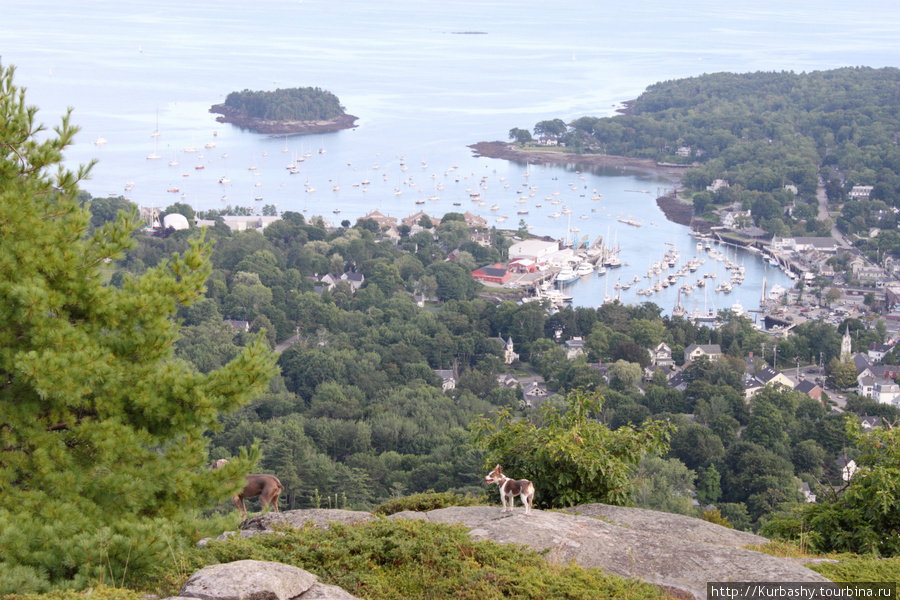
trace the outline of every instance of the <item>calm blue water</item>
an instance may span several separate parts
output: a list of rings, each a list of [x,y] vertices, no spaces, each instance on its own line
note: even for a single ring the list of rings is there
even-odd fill
[[[52,127],[69,105],[82,130],[66,158],[72,164],[100,160],[84,187],[95,195],[124,194],[143,206],[188,202],[198,210],[233,205],[277,204],[280,210],[303,210],[337,220],[354,219],[375,208],[399,218],[423,208],[436,216],[455,209],[476,211],[500,226],[514,228],[523,217],[536,234],[564,237],[568,228],[579,228],[578,237],[605,235],[617,239],[626,265],[612,276],[625,280],[642,273],[673,243],[689,258],[695,243],[685,228],[665,221],[653,198],[672,183],[662,177],[618,171],[576,173],[578,167],[532,167],[526,182],[523,165],[473,157],[466,145],[483,140],[505,140],[510,127],[530,127],[541,119],[612,115],[615,107],[657,81],[721,71],[816,70],[851,65],[900,66],[900,6],[893,2],[756,2],[744,9],[713,1],[693,2],[688,9],[670,2],[607,3],[461,0],[439,3],[343,0],[179,2],[39,1],[4,3],[0,22],[0,54],[4,63],[18,66],[17,83],[28,87],[28,101],[40,107],[39,119]],[[357,129],[325,135],[271,138],[217,123],[207,109],[233,90],[319,85],[337,94],[349,112],[360,117]],[[757,258],[737,256],[747,269],[747,280],[729,296],[704,300],[719,309],[739,299],[747,309],[759,303],[763,266]],[[606,280],[595,276],[572,287],[577,305],[596,305],[605,293]],[[468,192],[487,176],[483,207],[468,201]],[[294,154],[311,154],[293,176],[284,168]],[[616,222],[616,216],[632,216],[645,224],[639,230]],[[651,299],[671,310],[675,291]],[[565,206],[572,208],[571,220],[547,216]],[[768,282],[789,285],[785,277],[769,272]],[[703,308],[704,297],[683,302]],[[92,144],[100,135],[108,141],[101,147]],[[420,207],[415,200],[440,196]],[[125,182],[134,181],[134,189],[125,194]],[[162,160],[145,159],[156,150]],[[353,187],[366,178],[372,185]],[[544,199],[561,198],[559,206]]]

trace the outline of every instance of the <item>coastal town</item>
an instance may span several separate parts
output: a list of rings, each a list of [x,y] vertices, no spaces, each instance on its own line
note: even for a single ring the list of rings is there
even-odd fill
[[[882,264],[874,264],[835,229],[833,237],[765,237],[763,231],[750,225],[750,211],[731,206],[719,213],[719,223],[692,231],[696,246],[681,250],[668,243],[644,275],[622,282],[619,277],[597,305],[624,302],[622,295],[632,287],[637,297],[653,303],[654,294],[665,288],[677,289],[677,303],[666,310],[699,326],[717,327],[731,314],[745,316],[770,340],[773,348],[800,324],[819,321],[837,326],[851,318],[874,330],[877,323],[886,333],[885,343],[851,353],[849,334],[846,329],[840,352],[842,360],[855,366],[857,384],[838,388],[826,376],[824,360],[776,371],[749,356],[745,378],[747,400],[766,385],[778,383],[819,400],[824,392],[834,410],[842,410],[848,392],[900,407],[900,388],[894,381],[898,374],[880,363],[896,342],[900,328],[900,278],[900,263],[887,256]],[[570,285],[593,276],[614,272],[622,266],[617,243],[601,236],[593,242],[530,236],[525,231],[503,230],[502,235],[508,241],[505,262],[480,265],[471,271],[471,277],[484,286],[484,294],[492,298],[544,303],[548,311],[557,311],[571,303]],[[737,248],[756,255],[772,269],[786,274],[795,286],[764,286],[757,306],[742,306],[740,302],[718,301],[719,309],[686,309],[690,294],[713,294],[723,298],[743,282],[744,266],[736,261]],[[435,237],[442,218],[420,210],[399,219],[374,210],[356,220],[376,223],[380,241],[397,245],[403,237],[426,231]],[[700,355],[715,361],[724,354],[717,345],[694,344],[684,349],[684,358],[673,359],[665,343],[648,350],[653,360],[645,372],[647,382],[656,370],[663,370],[672,388],[685,388],[679,373]],[[501,384],[507,386],[524,385],[523,400],[530,407],[553,393],[538,376],[521,380],[506,374]],[[467,241],[489,248],[493,239],[487,219],[466,210],[461,216],[469,235]],[[281,216],[225,215],[218,217],[233,231],[263,230]],[[323,274],[316,282],[325,290],[344,280],[356,291],[364,282],[361,273]],[[184,228],[190,226],[179,213],[165,215],[160,227]],[[570,358],[584,354],[582,339],[560,341]],[[436,369],[445,390],[454,388],[456,375],[451,371]],[[502,340],[504,355],[509,363],[515,340]],[[448,261],[455,260],[460,248],[445,248]],[[216,222],[197,219],[196,226],[213,226]],[[142,209],[146,219],[153,218],[147,208]],[[855,198],[867,190],[854,188]],[[325,226],[336,227],[323,218]]]

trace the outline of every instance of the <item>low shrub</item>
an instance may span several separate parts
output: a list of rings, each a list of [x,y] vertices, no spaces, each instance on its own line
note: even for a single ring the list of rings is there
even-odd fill
[[[636,600],[664,598],[664,594],[656,587],[641,581],[621,578],[597,569],[586,569],[573,565],[550,565],[539,553],[512,545],[472,540],[466,527],[405,519],[379,519],[368,523],[351,525],[332,524],[327,530],[310,526],[300,529],[281,529],[282,534],[210,543],[205,549],[189,552],[190,573],[207,565],[246,559],[275,561],[296,566],[315,574],[322,583],[339,586],[356,596],[370,600],[389,600],[454,598],[458,600],[558,599],[589,600],[612,598]],[[160,579],[154,593],[176,595],[178,590],[173,581]]]
[[[447,492],[439,493],[430,491],[422,493],[395,499],[376,507],[373,512],[378,515],[386,516],[405,511],[415,511],[420,512],[456,506],[470,506],[485,505],[485,500],[467,494],[464,496]]]
[[[844,554],[833,556],[839,562],[826,562],[806,565],[807,567],[819,573],[832,581],[841,583],[864,582],[900,582],[900,558],[878,558],[872,555],[863,555]],[[894,598],[898,592],[895,588]]]

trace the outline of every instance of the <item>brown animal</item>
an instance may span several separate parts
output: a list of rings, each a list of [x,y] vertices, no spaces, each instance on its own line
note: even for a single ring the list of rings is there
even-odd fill
[[[240,510],[242,514],[242,518],[246,519],[247,513],[244,501],[247,498],[260,497],[261,505],[263,512],[270,504],[273,508],[274,512],[279,512],[278,505],[279,496],[284,487],[275,476],[266,474],[248,474],[246,477],[246,484],[242,492],[233,498],[236,509]],[[222,466],[228,462],[226,459],[219,459],[214,464],[212,468],[217,468]]]
[[[519,496],[525,508],[525,514],[529,514],[532,506],[535,489],[531,481],[527,480],[514,480],[507,477],[502,474],[499,463],[485,478],[485,484],[497,484],[501,494],[501,500],[503,507],[502,512],[507,512],[507,498],[509,498],[509,512],[513,512],[515,497]]]

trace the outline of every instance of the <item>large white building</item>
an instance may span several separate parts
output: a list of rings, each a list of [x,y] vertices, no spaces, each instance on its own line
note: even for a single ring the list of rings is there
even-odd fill
[[[772,239],[771,248],[777,252],[796,252],[815,251],[835,253],[838,249],[838,243],[833,237],[776,237]]]
[[[227,226],[233,231],[242,231],[253,230],[262,231],[270,224],[281,219],[281,216],[261,216],[257,215],[251,216],[224,215],[220,217],[226,226]],[[211,220],[200,220],[196,222],[198,226],[209,226],[211,227],[215,225],[215,221]]]
[[[512,245],[509,250],[509,260],[522,259],[531,259],[537,262],[545,262],[540,260],[545,257],[555,253],[560,250],[558,241],[547,241],[536,239],[525,240]]]

